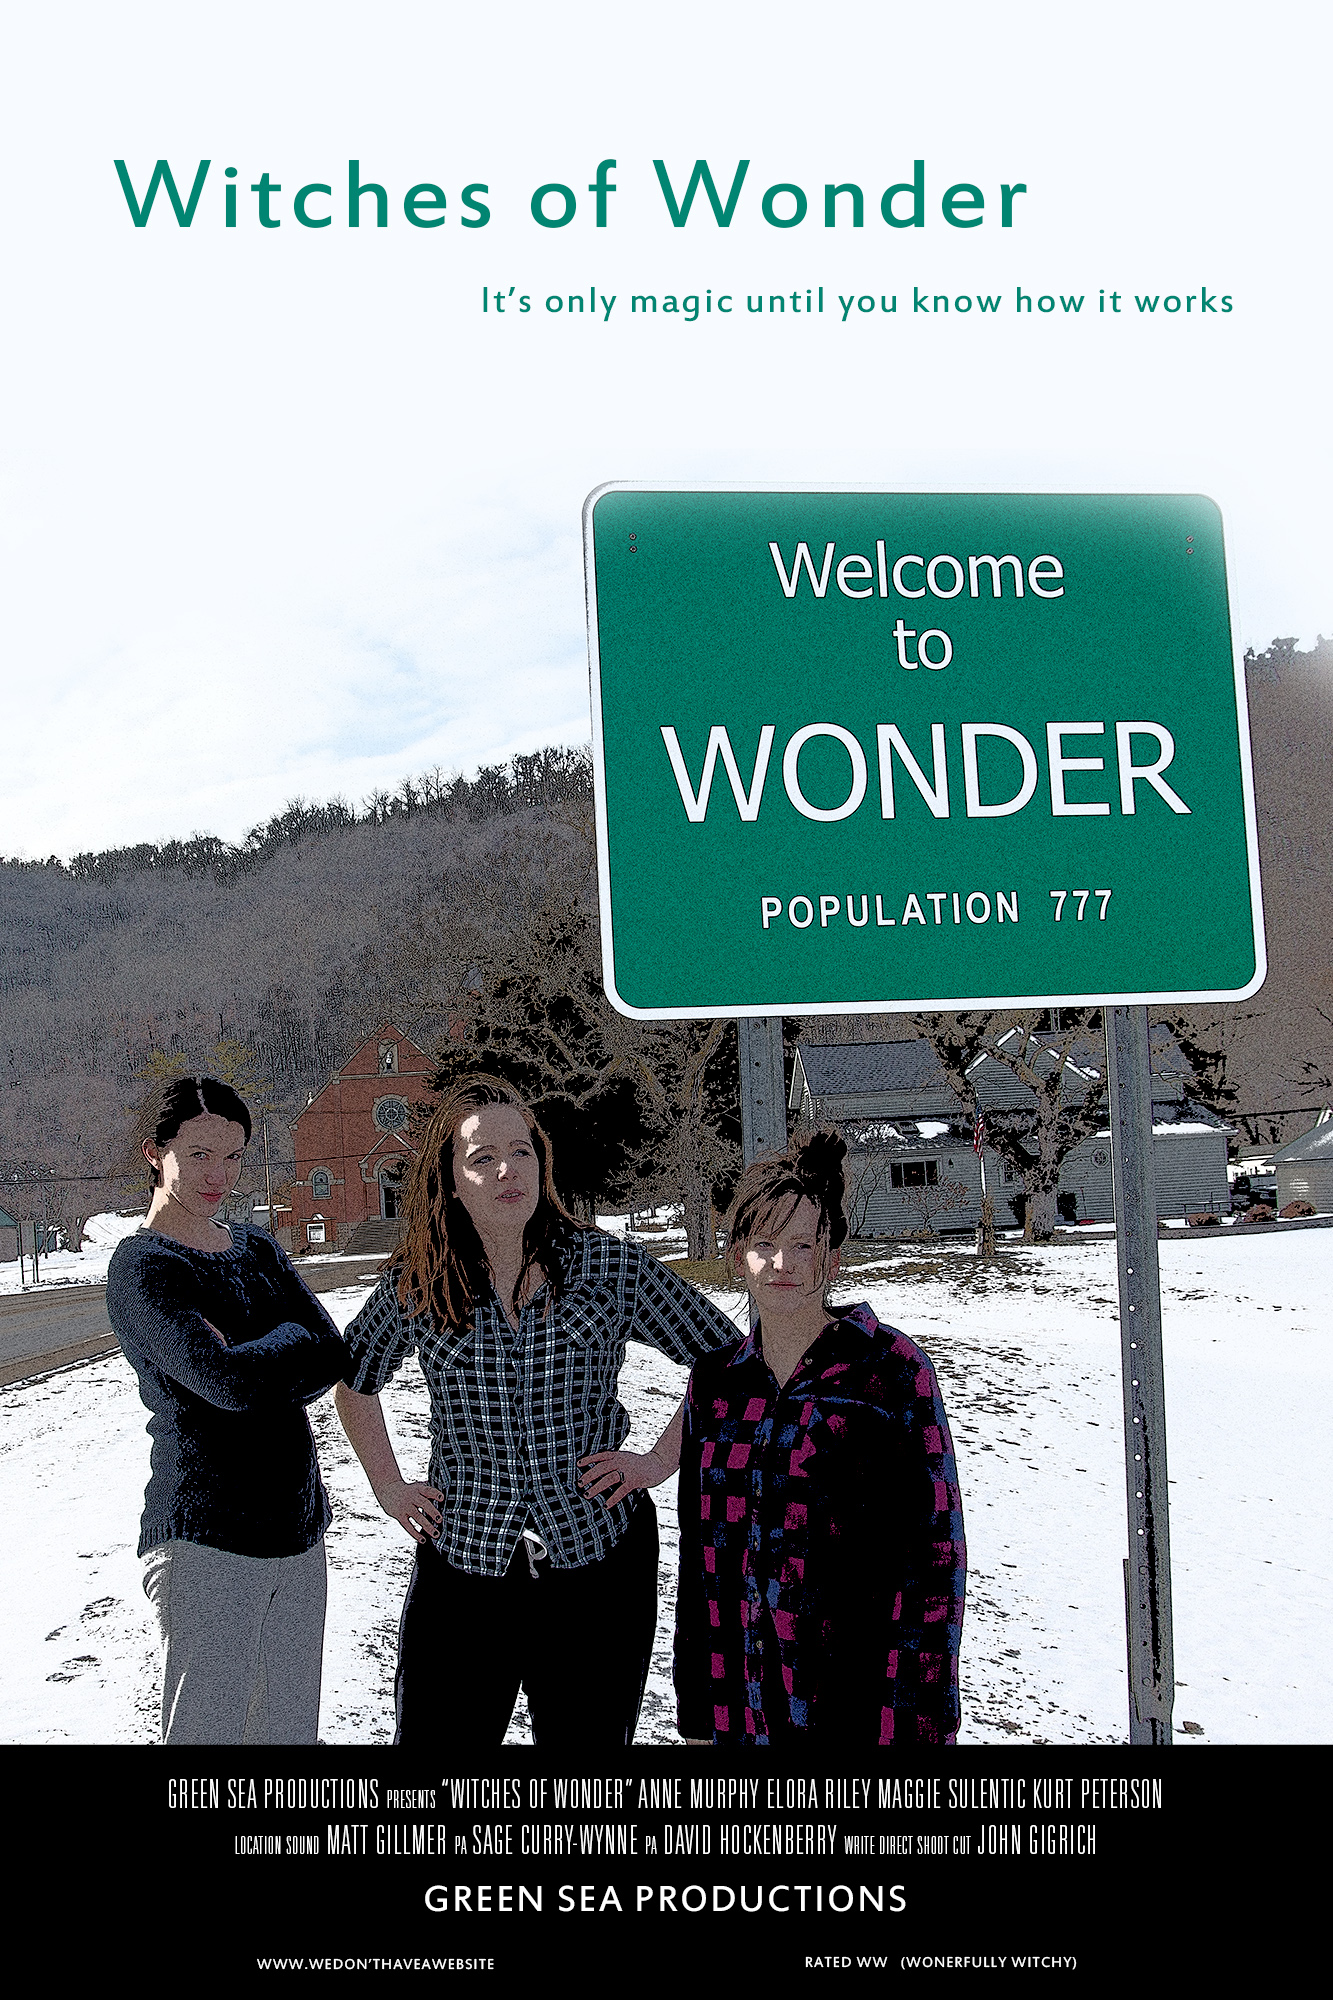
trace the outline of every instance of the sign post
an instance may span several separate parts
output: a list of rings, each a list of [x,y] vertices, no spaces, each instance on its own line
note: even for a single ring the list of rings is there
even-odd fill
[[[604,982],[611,1004],[635,1018],[735,1017],[739,1023],[746,1160],[782,1139],[781,1015],[1099,1005],[1106,1011],[1124,1376],[1130,1556],[1125,1567],[1132,1741],[1170,1742],[1173,1668],[1147,1006],[1246,998],[1266,973],[1242,665],[1231,636],[1221,515],[1200,495],[915,494],[817,489],[693,489],[613,484],[590,495],[584,513]]]
[[[759,1158],[783,1152],[787,1136],[782,1017],[762,1017],[740,1017],[737,1021],[743,1161],[747,1167]],[[757,1325],[757,1310],[752,1299],[750,1306],[751,1331]]]
[[[1145,1007],[1117,1007],[1106,1010],[1112,1160],[1120,1314],[1129,1554],[1125,1564],[1131,1743],[1169,1744],[1174,1693],[1164,1390],[1156,1208],[1152,1153],[1152,1108],[1148,1017]]]
[[[764,1155],[782,1153],[787,1139],[782,1017],[742,1017],[737,1021],[743,1156],[746,1166]]]

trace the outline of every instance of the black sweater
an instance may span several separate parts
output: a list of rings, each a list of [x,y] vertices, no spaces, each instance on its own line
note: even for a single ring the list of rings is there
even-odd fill
[[[232,1224],[232,1248],[204,1253],[146,1229],[120,1243],[109,1264],[106,1305],[113,1330],[138,1376],[153,1446],[138,1553],[170,1539],[191,1540],[251,1558],[300,1554],[317,1544],[331,1517],[304,1408],[347,1372],[348,1357],[340,1335],[272,1238],[251,1226]],[[227,1338],[225,1347],[204,1323],[207,1319]]]

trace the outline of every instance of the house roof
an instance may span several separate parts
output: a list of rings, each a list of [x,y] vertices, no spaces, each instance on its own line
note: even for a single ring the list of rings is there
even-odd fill
[[[812,1097],[887,1091],[921,1091],[935,1088],[948,1089],[947,1079],[929,1043],[921,1038],[900,1041],[822,1045],[800,1044],[798,1050],[804,1075]]]
[[[859,1156],[870,1154],[914,1159],[955,1154],[972,1155],[971,1133],[961,1127],[940,1131],[942,1121],[922,1121],[932,1128],[927,1132],[920,1132],[913,1120],[903,1120],[896,1126],[886,1121],[857,1121],[857,1131],[848,1133],[849,1154]]]
[[[817,1101],[828,1097],[903,1094],[921,1097],[939,1092],[959,1115],[966,1115],[965,1106],[956,1102],[948,1080],[928,1041],[920,1036],[904,1040],[834,1044],[798,1044],[798,1057],[811,1097]],[[1181,1098],[1188,1066],[1166,1028],[1155,1026],[1152,1032],[1153,1098],[1164,1105]],[[1000,1062],[983,1055],[973,1063],[968,1073],[980,1101],[987,1105],[1017,1105],[1029,1099],[1029,1089]],[[1090,1082],[1104,1080],[1106,1055],[1096,1039],[1078,1041],[1067,1056],[1065,1089],[1070,1099],[1080,1098]],[[1052,1051],[1064,1048],[1066,1038],[1053,1032],[1031,1036],[1033,1066],[1041,1070],[1056,1059]],[[1194,1116],[1208,1116],[1191,1104]]]
[[[1049,1066],[1056,1058],[1053,1052],[1057,1050],[1065,1051],[1067,1036],[1056,1033],[1025,1033],[1022,1029],[1014,1028],[998,1039],[997,1047],[1004,1048],[1014,1042],[1021,1051],[1025,1044],[1033,1052],[1028,1058],[1031,1067],[1049,1074]],[[1104,1076],[1106,1062],[1104,1043],[1083,1037],[1069,1047],[1066,1054],[1066,1068],[1087,1078]],[[983,1055],[973,1067],[989,1059]]]
[[[1274,1164],[1325,1159],[1333,1160],[1333,1120],[1325,1118],[1309,1131],[1272,1154]]]
[[[399,1044],[401,1049],[429,1064],[431,1057],[391,1021],[385,1020],[375,1032],[367,1036],[339,1068],[340,1073],[347,1073],[361,1056],[372,1049],[378,1054],[378,1045],[382,1042],[391,1040]]]
[[[333,1075],[311,1095],[300,1116],[316,1106],[326,1090],[351,1076],[365,1081],[366,1075],[379,1075],[377,1056],[379,1043],[392,1040],[399,1044],[400,1052],[421,1060],[427,1069],[409,1068],[383,1074],[400,1076],[404,1081],[431,1073],[433,1069],[433,1058],[393,1023],[386,1020],[377,1031],[362,1040],[343,1063],[339,1064]],[[371,1068],[358,1071],[355,1066],[364,1055]]]

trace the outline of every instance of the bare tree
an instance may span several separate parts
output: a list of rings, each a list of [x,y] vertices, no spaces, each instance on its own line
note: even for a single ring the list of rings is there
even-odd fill
[[[1312,1026],[1309,1039],[1305,1045],[1311,1052],[1299,1057],[1298,1070],[1300,1085],[1305,1092],[1314,1092],[1322,1101],[1321,1108],[1333,1098],[1333,1011],[1324,1005],[1314,1004],[1310,1010],[1318,1026]]]
[[[1038,1011],[978,1012],[915,1017],[961,1105],[973,1116],[977,1107],[976,1084],[970,1072],[983,1056],[997,1063],[1023,1087],[1027,1102],[1012,1108],[988,1103],[984,1109],[988,1142],[1022,1179],[1025,1192],[1025,1241],[1050,1241],[1056,1225],[1056,1199],[1061,1164],[1072,1149],[1098,1129],[1103,1118],[1104,1065],[1086,1062],[1089,1040],[1100,1021],[1099,1009],[1063,1010],[1058,1030],[1041,1029],[1047,1015]],[[1076,1052],[1086,1058],[1076,1064]]]
[[[119,1156],[127,1124],[122,1093],[111,1080],[67,1070],[52,1076],[32,1076],[22,1085],[0,1091],[0,1203],[19,1219],[58,1228],[63,1247],[79,1252],[88,1217],[123,1199]]]
[[[734,1022],[718,1020],[631,1022],[617,1016],[618,1034],[647,1108],[650,1135],[635,1157],[638,1176],[644,1188],[672,1186],[679,1191],[690,1259],[715,1257],[714,1202],[720,1188],[735,1178],[741,1163],[738,1113],[739,1076]]]
[[[927,1233],[934,1234],[933,1222],[937,1216],[964,1208],[970,1198],[968,1189],[962,1183],[951,1180],[937,1180],[913,1186],[908,1196],[919,1215],[922,1229]]]
[[[475,1068],[495,1068],[518,1087],[552,1131],[563,1130],[570,1143],[557,1154],[565,1184],[587,1209],[598,1195],[614,1195],[637,1207],[668,1198],[681,1201],[690,1256],[713,1256],[712,1213],[715,1195],[739,1166],[734,1026],[724,1021],[632,1022],[611,1009],[602,989],[599,939],[595,920],[583,899],[556,892],[537,909],[523,909],[521,897],[498,910],[493,893],[471,904],[473,922],[451,930],[446,947],[433,955],[430,973],[449,997],[451,1029],[438,1043],[441,1082]]]
[[[891,1162],[887,1153],[868,1151],[851,1154],[849,1160],[850,1182],[845,1199],[845,1211],[851,1237],[862,1237],[867,1234],[871,1208],[876,1198],[888,1191],[892,1184]]]
[[[1247,1035],[1259,1012],[1256,1008],[1222,1007],[1206,1012],[1166,1008],[1153,1017],[1167,1028],[1189,1066],[1194,1088],[1201,1102],[1227,1121],[1239,1116],[1240,1094],[1237,1071],[1243,1061]]]
[[[621,1178],[644,1133],[638,1113],[636,1083],[615,1032],[615,1020],[601,993],[593,931],[585,910],[554,899],[521,926],[464,932],[453,939],[453,963],[441,971],[451,1010],[447,1032],[437,1040],[437,1089],[476,1069],[494,1071],[516,1086],[553,1138],[558,1179],[565,1195],[587,1214],[608,1182]]]

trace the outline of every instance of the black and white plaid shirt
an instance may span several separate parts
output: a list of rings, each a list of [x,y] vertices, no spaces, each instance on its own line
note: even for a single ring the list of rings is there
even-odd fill
[[[435,1545],[453,1568],[498,1577],[506,1572],[525,1526],[539,1532],[557,1568],[574,1568],[602,1558],[621,1539],[642,1493],[611,1509],[580,1491],[578,1461],[595,1451],[619,1449],[631,1426],[615,1391],[628,1337],[644,1340],[681,1364],[738,1342],[739,1328],[694,1288],[639,1246],[594,1230],[572,1232],[564,1252],[564,1294],[545,1316],[546,1287],[522,1309],[515,1332],[494,1296],[477,1308],[470,1327],[439,1330],[428,1312],[408,1319],[397,1297],[395,1272],[386,1275],[344,1335],[353,1360],[348,1385],[360,1393],[378,1393],[414,1348],[432,1398],[429,1482],[445,1495],[442,1528]]]

